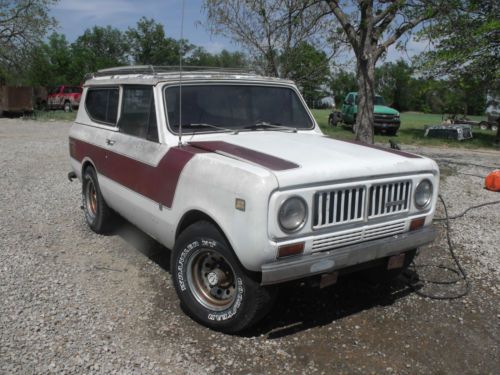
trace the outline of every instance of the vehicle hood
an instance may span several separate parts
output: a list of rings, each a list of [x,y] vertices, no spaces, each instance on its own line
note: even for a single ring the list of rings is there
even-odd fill
[[[387,106],[379,105],[375,105],[374,108],[374,113],[379,114],[387,114],[396,115],[400,113],[396,110]]]
[[[242,132],[236,135],[218,135],[216,140],[211,140],[209,136],[202,139],[193,139],[192,145],[229,157],[260,166],[269,170],[276,176],[280,188],[309,184],[327,183],[360,178],[366,179],[372,177],[384,175],[409,174],[417,172],[424,172],[437,171],[437,164],[430,159],[382,147],[332,139],[317,133],[309,132],[292,133],[272,131],[258,131],[254,132]]]

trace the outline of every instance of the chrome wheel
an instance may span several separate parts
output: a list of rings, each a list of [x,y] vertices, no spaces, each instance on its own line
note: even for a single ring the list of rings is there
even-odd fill
[[[85,197],[86,209],[92,220],[96,217],[97,213],[97,193],[93,180],[89,178],[86,185],[85,193]]]
[[[187,271],[188,285],[191,292],[198,302],[206,308],[215,311],[221,311],[230,307],[234,301],[236,293],[235,282],[235,274],[233,269],[227,260],[220,254],[210,249],[202,248],[190,257],[187,267]]]

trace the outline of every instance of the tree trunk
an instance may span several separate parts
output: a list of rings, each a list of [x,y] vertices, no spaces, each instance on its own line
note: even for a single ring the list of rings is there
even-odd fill
[[[358,95],[357,114],[355,128],[356,140],[368,143],[374,143],[374,103],[375,67],[375,60],[373,56],[373,52],[370,51],[364,54],[364,58],[358,59],[357,65]]]

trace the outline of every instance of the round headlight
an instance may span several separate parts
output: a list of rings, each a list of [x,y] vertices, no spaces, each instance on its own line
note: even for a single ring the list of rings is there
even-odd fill
[[[431,182],[428,180],[422,180],[418,185],[415,191],[415,204],[418,209],[424,209],[430,202],[432,198],[433,191],[433,187]]]
[[[288,232],[293,232],[297,231],[302,228],[306,221],[307,215],[307,205],[303,199],[299,197],[292,197],[284,201],[280,208],[278,216],[278,221],[280,226],[283,231]]]

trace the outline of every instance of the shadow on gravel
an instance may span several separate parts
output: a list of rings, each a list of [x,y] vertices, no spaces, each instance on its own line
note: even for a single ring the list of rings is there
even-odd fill
[[[268,316],[255,327],[239,335],[246,337],[252,337],[264,334],[270,339],[275,339],[286,336],[315,327],[326,325],[332,322],[371,308],[390,305],[413,292],[413,289],[408,286],[401,277],[389,284],[381,285],[372,285],[360,279],[354,273],[340,278],[336,285],[323,289],[297,283],[292,283],[282,286],[275,304]],[[170,273],[170,250],[166,248],[126,220],[121,219],[115,230],[111,235],[117,235],[130,244],[139,252],[157,264],[166,271]]]
[[[337,285],[323,289],[308,286],[288,285],[282,288],[272,312],[256,327],[244,333],[249,337],[265,334],[270,339],[276,339],[315,327],[323,326],[343,318],[374,307],[392,305],[395,301],[412,293],[413,289],[406,284],[402,278],[385,285],[371,285],[357,278],[355,273],[340,279]]]
[[[139,252],[157,264],[163,269],[168,272],[170,272],[170,250],[165,247],[135,226],[124,219],[120,218],[114,231],[109,235],[118,235],[132,246]]]

